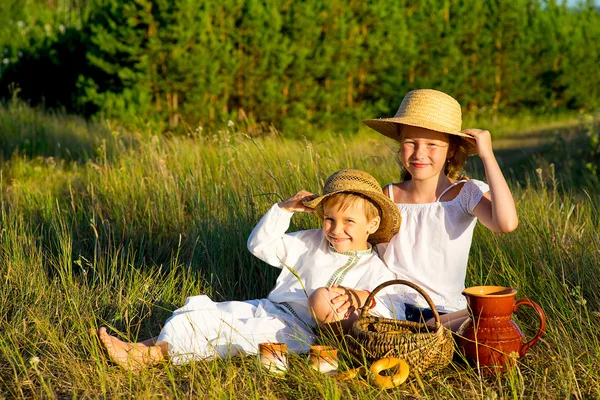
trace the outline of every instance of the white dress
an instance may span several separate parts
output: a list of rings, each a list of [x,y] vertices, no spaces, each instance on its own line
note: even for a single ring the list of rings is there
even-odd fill
[[[276,342],[287,343],[289,351],[297,353],[306,352],[316,339],[312,329],[315,325],[308,310],[308,297],[316,288],[335,284],[363,290],[371,290],[379,284],[396,278],[372,249],[356,252],[337,253],[328,243],[321,229],[302,231],[286,234],[293,213],[282,210],[276,203],[263,217],[255,227],[248,240],[248,248],[255,256],[272,265],[282,269],[275,286],[266,299],[214,303],[208,296],[194,296],[187,299],[184,306],[174,312],[161,331],[158,340],[168,343],[170,360],[177,364],[208,358],[233,356],[241,352],[253,354],[257,353],[258,344],[262,342]],[[404,306],[402,301],[395,303],[382,292],[376,298],[377,305],[370,314],[404,319]]]
[[[464,288],[469,251],[471,246],[473,231],[477,220],[473,212],[485,192],[489,191],[489,186],[484,182],[472,179],[456,182],[442,193],[434,203],[406,204],[396,203],[402,217],[402,223],[399,231],[391,240],[389,244],[380,245],[379,250],[386,265],[401,279],[409,280],[424,289],[432,299],[438,311],[451,312],[466,308],[466,300],[461,293]],[[426,301],[414,290],[407,288],[400,291],[406,303],[428,308]],[[450,201],[440,202],[440,198],[447,190],[460,183],[464,183],[458,195]],[[388,190],[392,202],[394,200],[392,186]]]

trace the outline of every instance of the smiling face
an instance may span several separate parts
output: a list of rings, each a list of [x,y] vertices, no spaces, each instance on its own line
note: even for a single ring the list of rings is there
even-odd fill
[[[369,247],[367,243],[369,235],[377,231],[379,227],[380,219],[379,213],[376,207],[367,200],[359,196],[345,193],[331,196],[324,200],[323,205],[323,211],[324,215],[323,228],[324,233],[327,239],[338,252],[367,250]]]
[[[426,180],[432,178],[437,180],[443,171],[447,158],[452,155],[449,152],[449,138],[448,134],[437,132],[422,128],[410,126],[403,126],[400,138],[400,158],[402,163],[413,179],[422,180]]]

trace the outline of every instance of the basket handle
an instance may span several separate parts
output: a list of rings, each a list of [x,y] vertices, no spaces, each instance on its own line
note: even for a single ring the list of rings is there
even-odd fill
[[[434,316],[435,322],[435,330],[439,329],[441,325],[442,326],[439,314],[436,309],[435,305],[429,295],[422,289],[417,285],[411,282],[404,280],[396,279],[398,280],[393,280],[387,281],[377,286],[369,295],[366,300],[364,304],[365,304],[360,310],[360,314],[361,318],[366,317],[368,313],[369,309],[368,305],[370,305],[375,295],[381,290],[386,287],[391,285],[398,284],[408,286],[415,290],[424,297],[428,305],[432,311]]]

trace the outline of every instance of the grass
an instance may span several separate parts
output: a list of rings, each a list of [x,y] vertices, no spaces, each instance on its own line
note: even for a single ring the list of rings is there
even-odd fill
[[[0,209],[0,398],[92,397],[247,398],[598,398],[600,391],[600,255],[599,222],[600,201],[597,177],[579,163],[596,150],[581,155],[581,142],[541,148],[534,160],[505,166],[518,207],[520,226],[513,234],[499,235],[477,226],[470,257],[467,285],[486,284],[509,285],[519,290],[518,298],[528,298],[541,304],[548,318],[547,332],[510,373],[494,378],[483,377],[459,360],[435,376],[412,379],[394,391],[380,391],[359,381],[340,384],[307,368],[305,356],[291,356],[290,373],[280,379],[261,371],[254,357],[199,362],[185,366],[159,365],[134,376],[107,362],[88,330],[105,324],[125,339],[134,341],[156,335],[171,312],[190,295],[207,294],[217,300],[265,298],[279,271],[252,258],[245,248],[246,239],[254,224],[272,203],[303,189],[318,191],[329,173],[347,166],[367,170],[383,183],[398,179],[390,142],[366,135],[351,138],[322,133],[310,141],[286,139],[276,134],[267,139],[252,139],[232,127],[212,135],[166,138],[147,133],[133,133],[56,114],[51,115],[15,105],[0,109],[3,130]],[[537,317],[529,310],[522,310],[515,317],[528,338],[537,330]],[[319,223],[306,214],[294,217],[292,229],[314,228]],[[27,135],[26,148],[19,140]],[[476,167],[471,174],[482,178]]]

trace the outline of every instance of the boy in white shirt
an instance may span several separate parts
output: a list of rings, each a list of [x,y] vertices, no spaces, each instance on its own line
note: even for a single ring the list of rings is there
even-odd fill
[[[176,310],[166,322],[159,336],[139,343],[128,343],[108,334],[105,328],[100,328],[96,333],[113,361],[125,368],[134,371],[168,358],[175,363],[185,363],[193,360],[233,356],[241,352],[256,353],[260,342],[279,342],[287,344],[290,351],[298,353],[305,352],[315,341],[314,328],[318,325],[340,321],[347,327],[356,316],[355,310],[363,306],[370,289],[396,277],[378,257],[372,244],[388,241],[398,231],[401,219],[396,207],[384,194],[378,182],[367,173],[356,170],[341,170],[329,177],[324,188],[324,195],[317,198],[309,192],[301,191],[286,201],[276,204],[261,218],[248,239],[248,247],[251,253],[271,265],[282,269],[275,286],[266,299],[215,303],[205,295],[189,297],[182,308]],[[293,213],[313,211],[324,220],[323,228],[287,233]],[[371,313],[385,317],[404,318],[402,303],[395,305],[381,294],[372,305]]]

